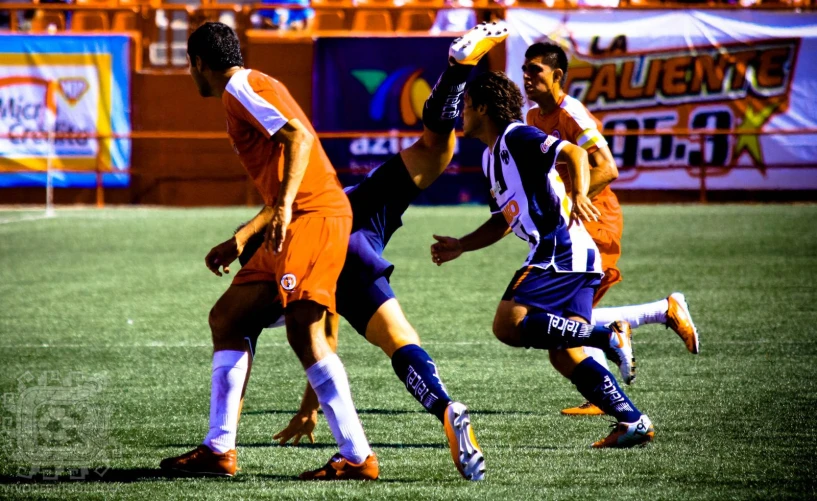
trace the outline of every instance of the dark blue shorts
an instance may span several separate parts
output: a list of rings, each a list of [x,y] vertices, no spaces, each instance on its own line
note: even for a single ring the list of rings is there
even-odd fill
[[[336,297],[338,313],[344,317],[359,334],[364,335],[369,321],[382,304],[396,296],[388,283],[394,266],[381,256],[390,238],[402,225],[402,215],[421,191],[413,182],[400,155],[395,155],[390,160],[370,172],[360,183],[346,188],[346,192],[351,204],[354,220],[346,261],[338,281]]]
[[[504,300],[509,300],[550,313],[564,317],[578,316],[584,318],[587,322],[591,322],[593,298],[596,290],[600,284],[601,278],[598,274],[578,273],[559,273],[551,269],[544,269],[533,266],[526,266],[515,273],[502,298]]]
[[[336,296],[337,310],[361,335],[365,335],[368,322],[381,305],[395,296],[388,279],[395,267],[382,256],[386,245],[391,237],[402,225],[402,215],[421,190],[414,184],[400,156],[396,155],[372,171],[359,183],[345,189],[353,210],[353,226],[345,263],[338,281]],[[242,266],[248,261],[263,242],[264,232],[252,236],[239,257]]]

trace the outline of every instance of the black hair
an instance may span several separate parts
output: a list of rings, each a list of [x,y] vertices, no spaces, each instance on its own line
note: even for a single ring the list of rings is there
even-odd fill
[[[187,52],[192,64],[195,64],[195,57],[199,56],[205,65],[214,71],[223,71],[232,67],[244,65],[243,58],[241,53],[239,40],[235,32],[228,25],[218,22],[206,22],[193,32],[188,39]]]
[[[466,86],[466,91],[471,100],[472,107],[476,108],[481,105],[487,105],[487,116],[500,126],[523,120],[522,113],[523,99],[520,89],[514,82],[510,80],[504,72],[485,72],[476,77]]]
[[[547,65],[552,69],[562,69],[563,75],[559,83],[563,88],[566,81],[568,66],[568,58],[563,48],[555,43],[537,42],[532,45],[526,50],[525,59],[532,59],[537,57],[541,58],[543,64]]]

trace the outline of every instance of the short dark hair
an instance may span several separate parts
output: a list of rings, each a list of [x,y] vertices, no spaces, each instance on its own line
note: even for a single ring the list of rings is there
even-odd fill
[[[228,25],[218,22],[206,22],[193,32],[188,39],[187,52],[192,64],[195,64],[195,57],[198,56],[212,71],[223,71],[231,67],[244,65],[243,58],[241,53],[239,40],[235,32]]]
[[[561,69],[563,73],[562,79],[558,82],[561,86],[565,85],[568,67],[568,59],[566,53],[562,47],[554,43],[542,42],[537,42],[532,45],[526,50],[525,59],[532,59],[538,57],[542,58],[542,63],[548,66],[552,69]]]
[[[483,105],[487,105],[487,116],[499,125],[506,125],[511,122],[522,121],[522,114],[523,98],[519,87],[503,72],[486,72],[477,76],[467,85],[466,90],[474,108]]]

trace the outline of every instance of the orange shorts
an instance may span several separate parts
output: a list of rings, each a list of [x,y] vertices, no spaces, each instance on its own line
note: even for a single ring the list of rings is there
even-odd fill
[[[238,285],[253,282],[277,282],[279,296],[285,308],[288,303],[300,300],[311,300],[326,307],[331,313],[336,313],[336,284],[345,262],[352,222],[352,217],[301,217],[291,222],[287,230],[282,251],[278,254],[268,251],[262,246],[244,267],[237,274],[231,283]]]
[[[599,199],[595,199],[591,202],[600,210],[601,216],[599,222],[585,222],[585,227],[600,251],[602,269],[604,276],[594,298],[594,308],[610,288],[622,280],[621,273],[617,267],[617,263],[621,255],[621,242],[623,231],[623,214],[615,196],[611,191],[608,196]]]

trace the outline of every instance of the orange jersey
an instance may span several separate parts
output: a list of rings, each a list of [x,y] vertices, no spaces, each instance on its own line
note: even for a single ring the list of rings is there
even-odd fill
[[[227,114],[227,130],[233,147],[262,197],[265,204],[271,206],[275,204],[284,173],[283,145],[269,139],[291,119],[298,119],[316,138],[311,151],[308,165],[293,204],[293,219],[302,216],[351,216],[351,208],[339,182],[336,172],[319,141],[310,121],[282,83],[258,71],[243,69],[234,74],[230,79],[221,98]]]
[[[602,127],[602,123],[588,111],[581,102],[571,96],[565,95],[556,110],[545,116],[541,115],[539,108],[533,108],[527,112],[526,122],[548,134],[575,144],[581,147],[591,154],[608,144],[600,131]],[[558,165],[557,170],[565,185],[567,194],[571,193],[571,182],[564,165]],[[611,196],[615,197],[609,186],[593,199],[594,203],[598,199]]]

